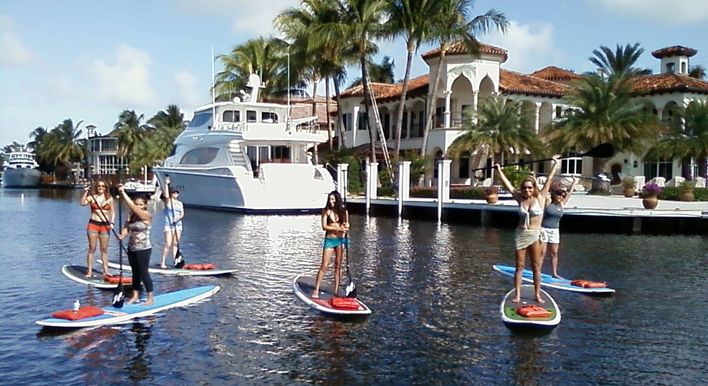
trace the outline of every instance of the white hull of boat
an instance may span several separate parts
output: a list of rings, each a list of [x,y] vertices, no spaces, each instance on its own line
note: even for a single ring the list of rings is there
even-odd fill
[[[252,174],[239,167],[216,167],[208,169],[191,170],[184,168],[154,168],[156,176],[163,187],[165,177],[170,176],[170,187],[180,191],[180,199],[186,206],[235,211],[280,213],[285,212],[306,212],[319,211],[324,207],[328,195],[334,188],[334,183],[327,171],[323,168],[315,168],[310,165],[304,165],[300,168],[293,168],[294,165],[279,164],[271,164],[264,167],[262,173],[266,176],[276,174],[276,170],[281,169],[278,178],[262,179],[252,177]],[[316,169],[322,179],[313,178]],[[303,174],[311,176],[310,181],[304,181]]]
[[[17,168],[15,169],[6,169],[3,174],[2,185],[7,188],[24,188],[37,187],[39,184],[41,173],[40,169],[26,168]]]

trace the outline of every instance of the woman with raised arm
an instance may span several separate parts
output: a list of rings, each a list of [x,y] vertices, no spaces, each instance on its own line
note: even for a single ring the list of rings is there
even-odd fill
[[[178,247],[177,246],[182,235],[183,223],[182,221],[185,214],[183,203],[178,200],[180,191],[176,190],[170,189],[170,177],[165,177],[165,186],[162,190],[162,199],[164,203],[164,235],[165,243],[162,251],[160,267],[164,269],[167,268],[166,264],[166,257],[170,250],[172,258],[173,264],[176,257]]]
[[[499,164],[494,164],[503,184],[517,202],[519,206],[519,214],[520,220],[516,230],[515,241],[516,247],[515,296],[512,302],[520,302],[522,277],[526,255],[530,254],[533,273],[535,300],[539,303],[545,302],[540,295],[540,281],[543,258],[541,254],[541,224],[549,190],[551,186],[550,182],[553,178],[558,168],[558,157],[554,156],[551,170],[547,178],[547,182],[540,191],[535,178],[531,176],[525,177],[521,182],[520,191],[516,191],[504,174]]]
[[[147,294],[147,299],[144,304],[146,306],[154,304],[154,294],[153,283],[148,268],[149,268],[151,252],[150,232],[152,216],[147,209],[147,198],[143,196],[136,197],[133,201],[126,193],[122,185],[118,185],[118,189],[122,198],[127,204],[131,211],[127,220],[123,226],[119,236],[120,241],[127,236],[129,236],[127,253],[132,272],[132,284],[133,292],[132,297],[128,300],[128,304],[136,303],[139,299],[139,295],[144,284]]]
[[[319,298],[319,289],[324,275],[328,267],[333,253],[335,254],[334,273],[334,294],[337,295],[341,277],[341,267],[344,245],[347,241],[345,236],[349,228],[348,212],[344,204],[340,194],[336,191],[332,191],[328,196],[326,204],[321,213],[321,224],[325,234],[323,245],[322,260],[317,276],[312,298]]]
[[[110,231],[113,226],[115,213],[112,206],[113,201],[106,184],[104,180],[98,180],[95,186],[95,191],[91,193],[91,187],[86,187],[79,204],[83,206],[89,205],[91,210],[89,221],[87,227],[88,248],[87,255],[87,270],[86,277],[92,276],[93,272],[93,265],[97,243],[100,243],[100,254],[102,262],[103,274],[109,274],[108,267],[108,246],[110,238],[109,235]]]
[[[567,191],[561,186],[551,188],[551,200],[547,204],[545,208],[542,224],[542,249],[541,254],[544,259],[546,255],[546,251],[549,251],[551,256],[552,276],[556,278],[563,279],[558,273],[558,259],[560,240],[560,234],[559,229],[560,221],[563,215],[563,208],[568,203],[578,181],[578,178],[573,178],[573,182]],[[550,179],[547,184],[551,184]]]

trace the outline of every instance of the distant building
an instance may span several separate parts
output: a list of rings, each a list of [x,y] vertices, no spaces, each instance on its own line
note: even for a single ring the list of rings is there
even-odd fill
[[[501,68],[508,56],[507,49],[481,44],[479,57],[468,54],[461,43],[456,43],[447,53],[435,106],[435,121],[429,136],[426,152],[439,159],[443,157],[454,140],[463,133],[463,123],[476,113],[479,100],[499,92],[510,100],[522,102],[522,108],[533,117],[532,125],[537,133],[569,108],[561,98],[570,92],[570,83],[582,76],[572,71],[550,66],[527,75]],[[708,100],[708,82],[688,77],[689,58],[696,54],[696,50],[680,46],[673,46],[654,51],[652,55],[661,60],[659,74],[638,77],[632,86],[637,97],[647,100],[647,110],[652,111],[659,120],[666,123],[675,118],[674,111],[691,100]],[[401,150],[421,148],[427,101],[430,97],[429,77],[435,74],[440,63],[440,49],[434,49],[421,55],[429,67],[429,73],[411,79],[405,105],[402,134]],[[616,175],[644,175],[647,180],[656,177],[664,177],[667,181],[681,173],[681,159],[645,159],[643,155],[618,154],[607,163]],[[365,112],[362,85],[357,85],[341,93],[347,147],[356,147],[370,142],[365,123]],[[372,83],[388,148],[393,146],[396,114],[402,89],[402,83],[394,84]],[[452,183],[470,183],[473,169],[491,164],[491,156],[474,152],[452,160],[451,175]],[[590,176],[592,169],[592,158],[577,158],[564,159],[561,172],[568,175]],[[543,172],[544,165],[537,165],[537,172]],[[694,176],[697,167],[692,163]]]
[[[117,130],[114,130],[106,135],[102,135],[90,132],[88,140],[88,161],[89,175],[109,175],[118,174],[121,170],[125,171],[128,166],[128,159],[117,156],[118,143]]]

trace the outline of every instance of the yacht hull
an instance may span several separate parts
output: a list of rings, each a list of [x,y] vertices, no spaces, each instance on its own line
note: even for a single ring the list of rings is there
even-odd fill
[[[247,212],[251,213],[305,213],[321,211],[324,206],[328,193],[335,189],[331,178],[318,181],[304,182],[295,177],[266,181],[262,179],[252,177],[250,172],[240,172],[239,168],[227,167],[216,167],[212,169],[198,171],[180,168],[157,168],[153,169],[161,186],[164,186],[165,177],[169,176],[171,181],[170,187],[180,191],[180,199],[186,206],[209,209]]]
[[[3,174],[2,185],[6,188],[26,188],[37,187],[39,184],[41,173],[40,169],[26,168],[17,168],[15,169],[6,169]]]

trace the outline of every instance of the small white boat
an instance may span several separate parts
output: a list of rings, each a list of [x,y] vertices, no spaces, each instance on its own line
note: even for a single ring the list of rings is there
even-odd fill
[[[315,116],[291,120],[288,105],[257,102],[260,79],[256,74],[249,77],[250,95],[244,95],[244,102],[236,98],[231,102],[216,102],[197,109],[188,127],[176,140],[171,154],[165,161],[163,166],[152,168],[162,186],[169,175],[172,188],[180,191],[180,200],[187,206],[250,212],[304,212],[322,210],[328,193],[335,189],[333,178],[323,166],[313,164],[311,156],[307,151],[312,146],[327,141],[326,134],[318,131]]]
[[[7,188],[17,188],[38,187],[42,172],[39,169],[33,153],[25,151],[14,151],[7,154],[7,159],[4,163],[4,169],[2,181],[3,186]]]

